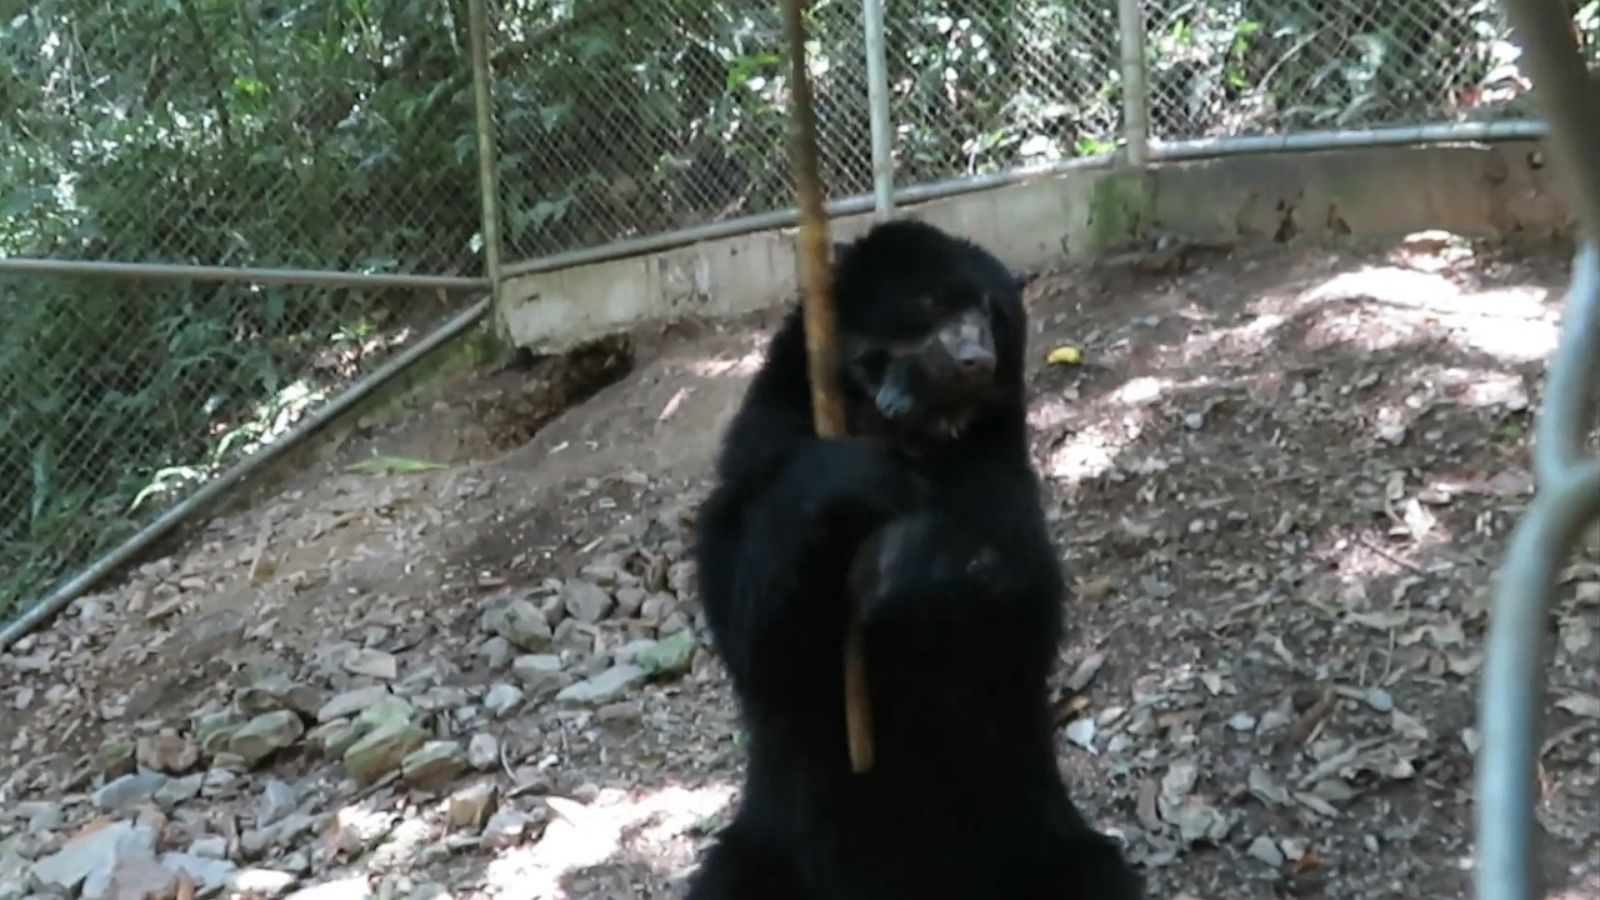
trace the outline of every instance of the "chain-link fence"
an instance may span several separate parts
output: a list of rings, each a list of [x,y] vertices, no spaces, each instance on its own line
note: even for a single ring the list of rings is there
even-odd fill
[[[471,77],[461,27],[440,3],[438,13],[368,17],[341,4],[180,1],[166,4],[44,0],[0,21],[0,257],[397,273],[479,274]],[[186,279],[130,279],[71,274],[47,277],[0,273],[0,618],[118,542],[220,469],[273,439],[328,395],[430,325],[443,308],[436,291]]]
[[[1117,7],[1111,0],[1065,3],[1036,0],[968,0],[952,3],[917,0],[891,0],[886,4],[887,62],[897,183],[916,184],[1037,165],[1113,149],[1121,120]]]
[[[792,204],[781,6],[766,0],[674,0],[593,2],[581,14],[551,19],[540,0],[495,0],[493,66],[501,201],[508,258],[540,256],[783,209]],[[860,4],[855,1],[814,3],[809,23],[823,175],[833,194],[863,192],[870,187],[868,122]]]
[[[265,442],[462,300],[413,275],[458,276],[450,286],[480,290],[491,250],[510,265],[575,251],[595,256],[712,223],[766,225],[792,206],[786,66],[779,3],[758,0],[487,0],[485,54],[474,72],[472,0],[419,4],[180,0],[159,4],[43,0],[0,21],[0,610],[0,617],[105,550],[229,462]],[[1143,20],[1153,159],[1166,141],[1243,135],[1526,116],[1525,88],[1498,9],[1488,0],[1365,5],[1338,0],[1107,0],[882,0],[884,46],[871,67],[863,0],[811,0],[808,26],[824,178],[833,199],[872,193],[874,145],[868,71],[882,70],[893,187],[910,189],[1111,154],[1127,136],[1120,22]],[[295,270],[224,280],[165,268],[160,279],[22,272],[17,260],[83,261]],[[496,189],[486,194],[479,181],[479,118],[491,135]],[[1571,7],[1589,58],[1596,58],[1595,0]],[[483,198],[496,210],[501,245],[484,247]],[[332,272],[384,275],[352,286],[325,277]],[[487,78],[487,107],[474,104],[477,72]]]
[[[1151,67],[1152,127],[1157,137],[1179,138],[1317,129],[1348,129],[1413,123],[1417,121],[1494,118],[1528,114],[1526,85],[1513,65],[1517,54],[1508,39],[1501,9],[1492,1],[1431,0],[1400,4],[1376,4],[1342,0],[1311,2],[1184,3],[1160,0],[1147,6]]]

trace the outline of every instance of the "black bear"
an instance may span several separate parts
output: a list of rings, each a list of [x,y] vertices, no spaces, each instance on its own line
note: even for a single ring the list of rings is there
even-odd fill
[[[694,547],[713,644],[737,692],[749,738],[746,778],[738,810],[690,881],[688,900],[1133,900],[1143,887],[1114,840],[1094,830],[1072,803],[1058,770],[1047,682],[1061,636],[1065,577],[1045,520],[1027,443],[1023,373],[1027,326],[1019,281],[990,252],[924,223],[894,220],[839,248],[834,264],[841,382],[850,421],[848,439],[822,440],[814,432],[802,316],[796,307],[779,328],[720,449],[715,488],[700,510]],[[876,762],[865,774],[850,771],[845,732],[842,661],[849,595],[862,615]]]

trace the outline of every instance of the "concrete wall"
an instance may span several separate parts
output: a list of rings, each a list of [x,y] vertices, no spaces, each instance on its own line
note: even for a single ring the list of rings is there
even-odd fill
[[[1536,142],[1362,149],[1243,156],[1160,164],[1146,171],[1081,171],[906,207],[902,211],[978,241],[1018,270],[1034,270],[1065,258],[1084,260],[1122,243],[1157,232],[1218,241],[1352,235],[1380,238],[1435,227],[1477,237],[1567,233],[1572,223]],[[551,352],[625,327],[689,315],[716,317],[736,315],[792,301],[800,291],[795,229],[788,228],[713,240],[656,253],[513,278],[507,282],[497,320],[504,336],[514,344]],[[869,215],[834,218],[830,231],[835,240],[846,239],[871,225]]]

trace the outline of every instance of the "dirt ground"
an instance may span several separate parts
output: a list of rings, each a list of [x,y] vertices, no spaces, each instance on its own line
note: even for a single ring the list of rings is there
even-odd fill
[[[672,898],[736,795],[741,757],[735,709],[723,674],[704,644],[685,543],[719,432],[738,401],[772,315],[722,327],[686,322],[603,346],[582,358],[465,379],[399,421],[364,431],[253,510],[215,520],[181,549],[74,607],[0,660],[0,774],[0,900],[30,896],[205,896],[591,898]],[[1489,585],[1506,535],[1529,496],[1527,438],[1565,282],[1565,254],[1417,236],[1403,244],[1238,248],[1199,254],[1178,272],[1110,265],[1043,272],[1030,283],[1033,439],[1062,553],[1078,585],[1058,675],[1061,762],[1086,812],[1125,841],[1158,898],[1469,897],[1475,702]],[[1600,895],[1600,540],[1567,570],[1552,622],[1551,700],[1539,812],[1554,897]],[[332,734],[378,715],[404,697],[394,758],[361,779]],[[1043,358],[1060,343],[1083,348],[1084,365],[1048,366]],[[349,468],[375,454],[438,464]]]

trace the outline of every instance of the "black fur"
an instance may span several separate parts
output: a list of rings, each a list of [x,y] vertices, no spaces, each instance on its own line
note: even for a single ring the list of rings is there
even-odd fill
[[[702,594],[717,651],[731,675],[749,732],[748,770],[739,810],[690,883],[689,900],[1128,900],[1140,896],[1138,880],[1113,840],[1094,831],[1072,804],[1058,772],[1046,681],[1060,641],[1064,575],[1044,519],[1027,446],[1023,381],[1026,319],[1017,279],[987,251],[927,226],[901,220],[879,226],[836,256],[835,287],[841,337],[891,341],[918,337],[933,326],[925,296],[943,291],[987,299],[997,351],[996,387],[957,437],[911,445],[889,435],[822,441],[813,430],[802,321],[796,308],[772,338],[765,361],[726,435],[717,467],[720,482],[700,512],[696,547]],[[846,581],[862,594],[876,761],[866,775],[850,772],[844,728],[842,661]],[[864,392],[850,386],[846,401],[854,414],[872,406]]]

